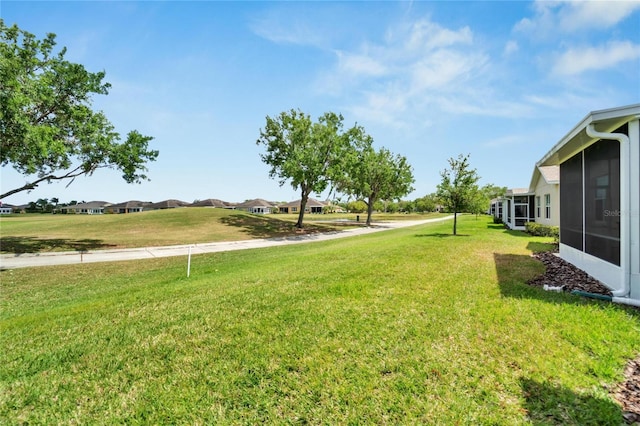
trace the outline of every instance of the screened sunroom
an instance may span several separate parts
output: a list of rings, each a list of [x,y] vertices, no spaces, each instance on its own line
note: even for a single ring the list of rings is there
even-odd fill
[[[560,165],[560,256],[594,277],[610,288],[616,301],[640,306],[640,104],[591,112],[538,162],[538,166]]]

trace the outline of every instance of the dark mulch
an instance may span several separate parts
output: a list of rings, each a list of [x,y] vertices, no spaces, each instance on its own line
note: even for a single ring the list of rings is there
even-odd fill
[[[569,292],[577,290],[604,295],[611,296],[610,290],[597,280],[578,268],[560,258],[557,253],[545,252],[534,253],[533,256],[542,262],[546,267],[545,273],[529,281],[530,285],[543,287],[545,285],[555,287],[562,287],[563,291]]]
[[[546,285],[552,287],[562,287],[562,291],[569,292],[576,290],[611,296],[611,291],[600,282],[561,258],[554,253],[543,252],[532,255],[546,265],[546,272],[528,282],[530,285],[542,287]],[[629,424],[640,424],[640,356],[626,364],[624,375],[625,381],[611,390],[612,395],[622,407],[624,419]]]

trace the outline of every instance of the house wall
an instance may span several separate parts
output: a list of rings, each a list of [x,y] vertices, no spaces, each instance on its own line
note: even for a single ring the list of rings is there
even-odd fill
[[[622,289],[628,283],[630,290],[630,298],[640,302],[640,122],[636,119],[612,132],[628,134],[629,142],[627,146],[617,141],[599,140],[561,163],[561,217],[560,256],[599,280],[614,291]],[[619,160],[613,154],[619,150]]]
[[[535,196],[536,204],[534,208],[535,222],[552,226],[559,226],[560,222],[560,209],[559,188],[559,184],[550,184],[545,181],[544,178],[540,178],[535,188]],[[550,218],[545,218],[545,211],[546,207],[545,202],[545,194],[549,194],[551,199],[551,205]],[[538,217],[538,207],[537,203],[538,199],[539,196],[540,206],[540,214]]]
[[[629,150],[630,164],[629,179],[630,185],[629,215],[630,219],[629,224],[629,240],[628,238],[630,260],[629,269],[630,299],[640,300],[640,120],[636,119],[628,124],[630,143]]]

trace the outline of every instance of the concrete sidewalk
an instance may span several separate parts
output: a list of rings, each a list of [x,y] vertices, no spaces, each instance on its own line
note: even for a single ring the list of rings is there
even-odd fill
[[[246,240],[238,241],[155,247],[108,250],[95,250],[85,251],[38,253],[4,254],[0,255],[0,269],[11,269],[29,267],[116,261],[143,259],[177,256],[187,256],[190,250],[193,255],[198,254],[259,248],[329,240],[358,235],[368,234],[396,228],[406,227],[453,219],[453,215],[441,218],[416,221],[401,221],[376,223],[371,227],[357,228],[341,231],[318,234],[311,234],[279,238]]]

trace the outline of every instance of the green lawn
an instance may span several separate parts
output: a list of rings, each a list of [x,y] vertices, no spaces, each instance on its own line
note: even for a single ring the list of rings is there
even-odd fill
[[[254,424],[258,423],[363,424],[623,424],[621,410],[609,396],[606,387],[621,381],[625,362],[640,353],[640,316],[632,308],[539,290],[523,283],[543,270],[541,265],[528,254],[546,240],[506,231],[483,217],[463,216],[459,223],[459,237],[450,236],[451,223],[444,222],[325,242],[194,256],[188,280],[184,258],[22,269],[0,272],[0,419],[7,424],[138,424]]]
[[[181,208],[126,214],[84,215],[62,215],[40,214],[13,215],[0,217],[0,253],[23,253],[143,247],[243,240],[257,238],[281,237],[300,233],[294,227],[298,215],[254,215],[239,211],[207,208]],[[356,214],[306,214],[305,219],[305,233],[325,232],[352,226],[364,226],[365,217],[361,216],[361,223],[355,222]],[[442,216],[442,214],[433,213],[424,215],[376,214],[373,221],[392,220],[416,220]]]

